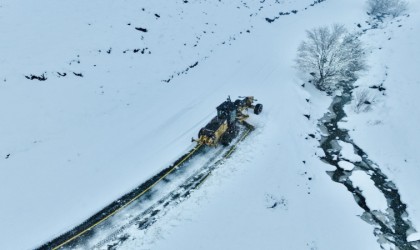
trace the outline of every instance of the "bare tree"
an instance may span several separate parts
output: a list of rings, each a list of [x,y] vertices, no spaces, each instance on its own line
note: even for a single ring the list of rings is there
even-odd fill
[[[372,15],[379,18],[389,15],[393,17],[396,17],[402,14],[407,11],[408,5],[408,3],[404,0],[368,0],[367,5],[368,3],[368,14]]]
[[[329,92],[336,90],[343,82],[347,82],[355,80],[358,72],[366,69],[365,59],[365,55],[361,42],[356,35],[348,33],[344,26],[340,25],[333,25],[331,28],[327,27],[321,27],[312,29],[307,31],[307,40],[302,42],[299,47],[296,61],[298,70],[302,73],[306,80],[310,75],[311,81],[318,89]]]

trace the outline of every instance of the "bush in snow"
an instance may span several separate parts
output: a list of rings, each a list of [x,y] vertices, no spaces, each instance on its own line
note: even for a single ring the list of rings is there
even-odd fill
[[[397,17],[403,13],[407,10],[407,2],[404,0],[368,0],[368,14],[376,17],[379,18],[389,15],[393,17]]]
[[[365,90],[359,90],[354,93],[353,98],[354,96],[353,103],[353,108],[354,112],[358,113],[362,112],[366,112],[371,110],[372,106],[375,102],[376,101],[376,97],[373,95],[371,95],[367,89],[363,89]]]
[[[331,92],[339,88],[342,83],[353,81],[357,78],[357,73],[366,69],[365,59],[365,55],[361,42],[355,34],[349,34],[343,25],[333,25],[331,28],[327,27],[321,27],[312,29],[307,31],[307,40],[302,42],[298,49],[298,55],[296,61],[298,70],[302,73],[305,79],[311,78],[310,82],[314,84],[319,89],[324,91]]]

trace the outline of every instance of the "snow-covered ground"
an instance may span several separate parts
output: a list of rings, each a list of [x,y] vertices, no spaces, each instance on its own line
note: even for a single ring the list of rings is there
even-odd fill
[[[94,213],[163,169],[193,146],[190,141],[215,113],[215,107],[229,95],[255,95],[264,106],[263,114],[250,120],[258,128],[223,165],[219,167],[191,197],[172,209],[144,232],[131,227],[131,238],[119,247],[126,249],[380,249],[372,227],[359,217],[363,211],[344,187],[332,181],[325,172],[332,169],[318,159],[323,153],[316,138],[309,136],[317,131],[317,121],[327,110],[332,99],[308,86],[303,89],[293,67],[297,46],[305,37],[305,30],[316,26],[343,23],[351,30],[357,30],[357,24],[367,20],[364,0],[324,1],[313,5],[313,0],[265,1],[140,1],[128,0],[120,2],[100,1],[5,0],[0,3],[0,139],[0,249],[27,249],[34,248],[74,227]],[[346,109],[349,116],[342,125],[350,129],[353,138],[397,185],[408,208],[409,217],[415,226],[420,224],[420,204],[416,196],[420,171],[417,165],[420,134],[416,130],[420,115],[416,108],[415,95],[420,83],[415,76],[420,54],[418,43],[420,5],[413,1],[410,6],[410,16],[386,25],[384,29],[369,31],[364,37],[372,52],[369,56],[370,70],[357,83],[366,87],[385,80],[386,96],[379,96],[371,112],[358,114]],[[371,187],[367,176],[354,175],[361,189]],[[372,206],[383,208],[383,199],[372,199]],[[46,81],[28,80],[32,76],[47,77]],[[278,12],[292,12],[289,16]],[[368,197],[376,193],[367,191]]]

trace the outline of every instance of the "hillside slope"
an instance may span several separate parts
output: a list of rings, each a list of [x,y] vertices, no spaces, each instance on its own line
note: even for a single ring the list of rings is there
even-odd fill
[[[345,188],[333,182],[325,172],[331,168],[318,159],[322,154],[317,140],[307,136],[316,132],[318,121],[330,106],[331,98],[308,86],[303,89],[293,67],[297,46],[305,37],[305,30],[317,26],[343,22],[350,30],[366,20],[364,1],[315,1],[310,0],[270,1],[142,1],[126,0],[122,2],[41,0],[34,3],[6,0],[0,4],[0,32],[4,38],[0,47],[0,111],[2,118],[0,125],[0,193],[1,249],[31,249],[71,229],[94,213],[152,176],[194,146],[190,141],[215,113],[215,107],[229,95],[255,95],[265,106],[263,114],[250,120],[258,128],[231,158],[214,173],[188,200],[171,210],[154,225],[146,230],[129,229],[130,240],[120,244],[121,249],[380,249],[372,227],[359,218],[363,212]],[[420,140],[410,140],[411,144],[405,155],[410,163],[409,172],[389,171],[396,184],[403,187],[402,194],[408,205],[409,216],[417,226],[420,206],[414,197],[418,173],[416,149]],[[418,28],[418,4],[412,3],[409,28],[397,29],[391,50],[396,49],[401,43],[414,48],[415,35],[399,42],[407,33]],[[363,120],[354,134],[355,139],[363,142],[380,165],[396,165],[395,158],[383,158],[370,143],[375,133],[363,134]],[[411,91],[407,84],[404,93],[390,97],[396,100]],[[415,124],[420,117],[413,112],[410,124]],[[416,134],[415,126],[411,126],[410,134]],[[389,121],[401,119],[391,115]],[[371,38],[376,39],[380,34],[372,34]],[[408,177],[410,186],[403,184]],[[407,101],[405,108],[414,103]],[[402,53],[401,60],[408,56]],[[405,82],[416,82],[409,78]],[[310,114],[309,120],[303,114]]]

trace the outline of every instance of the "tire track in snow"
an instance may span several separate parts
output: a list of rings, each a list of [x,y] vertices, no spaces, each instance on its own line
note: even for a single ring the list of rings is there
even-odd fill
[[[123,244],[126,240],[135,238],[138,235],[131,235],[129,231],[132,228],[142,231],[147,229],[155,223],[173,207],[185,200],[189,198],[192,192],[200,187],[203,182],[211,175],[211,173],[228,159],[235,150],[238,144],[240,143],[252,132],[253,128],[247,126],[234,142],[230,148],[218,148],[206,162],[189,177],[173,190],[150,205],[144,211],[133,217],[127,222],[118,226],[113,225],[112,221],[108,223],[107,227],[115,227],[115,230],[97,243],[92,246],[91,241],[95,241],[94,233],[81,237],[67,246],[65,249],[81,248],[102,249],[116,249]],[[188,168],[188,164],[182,168],[178,169],[172,174],[164,180],[169,182],[173,179],[180,178]],[[142,199],[152,199],[154,195],[153,193],[148,197]]]

